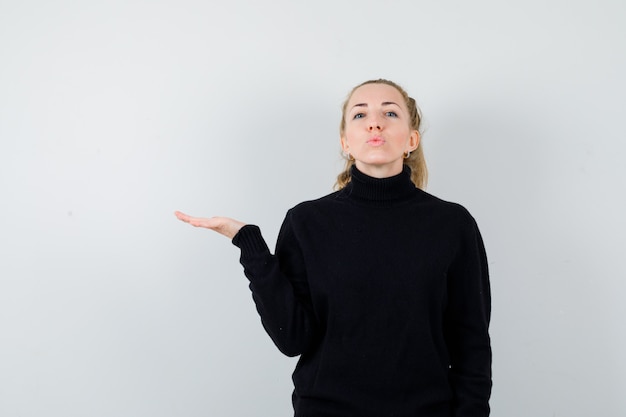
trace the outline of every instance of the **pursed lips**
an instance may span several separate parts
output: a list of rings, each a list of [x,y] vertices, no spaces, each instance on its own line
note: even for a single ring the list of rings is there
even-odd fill
[[[370,145],[373,146],[380,146],[384,144],[385,142],[385,140],[383,138],[376,136],[371,138],[366,142]]]

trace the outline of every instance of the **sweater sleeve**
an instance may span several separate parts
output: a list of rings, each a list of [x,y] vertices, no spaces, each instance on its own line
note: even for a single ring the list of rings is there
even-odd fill
[[[482,238],[474,219],[468,214],[469,220],[464,228],[458,252],[449,271],[448,280],[448,303],[446,311],[444,328],[450,357],[450,379],[454,398],[453,417],[488,417],[490,412],[489,403],[492,383],[491,364],[492,357],[488,330],[490,318],[491,300],[487,260]]]
[[[244,272],[250,283],[250,289],[264,328],[280,351],[288,356],[296,356],[306,351],[313,342],[315,334],[313,317],[308,286],[301,251],[293,232],[288,216],[283,223],[277,242],[276,255],[271,254],[259,228],[253,225],[245,225],[233,239],[233,244],[241,249],[240,261],[244,268]]]

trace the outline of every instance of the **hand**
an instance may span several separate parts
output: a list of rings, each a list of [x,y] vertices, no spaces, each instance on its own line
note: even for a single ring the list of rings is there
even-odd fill
[[[175,211],[175,216],[182,221],[190,224],[195,227],[203,227],[217,232],[231,239],[235,236],[240,229],[247,224],[237,220],[225,217],[200,218],[190,216],[179,211]]]

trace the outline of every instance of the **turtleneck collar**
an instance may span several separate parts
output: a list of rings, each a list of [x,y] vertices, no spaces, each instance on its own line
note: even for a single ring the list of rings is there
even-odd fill
[[[373,178],[359,171],[354,164],[351,168],[351,180],[344,189],[347,197],[352,199],[382,204],[388,204],[405,200],[414,195],[417,189],[411,179],[411,171],[409,167],[404,164],[402,172],[394,176],[385,178]]]

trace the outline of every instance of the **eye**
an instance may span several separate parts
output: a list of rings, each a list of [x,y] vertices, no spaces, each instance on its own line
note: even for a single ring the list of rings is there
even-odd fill
[[[365,115],[364,113],[358,113],[353,116],[353,119],[360,119],[366,116]]]
[[[398,117],[397,113],[393,111],[389,111],[385,112],[385,114],[387,117]]]

